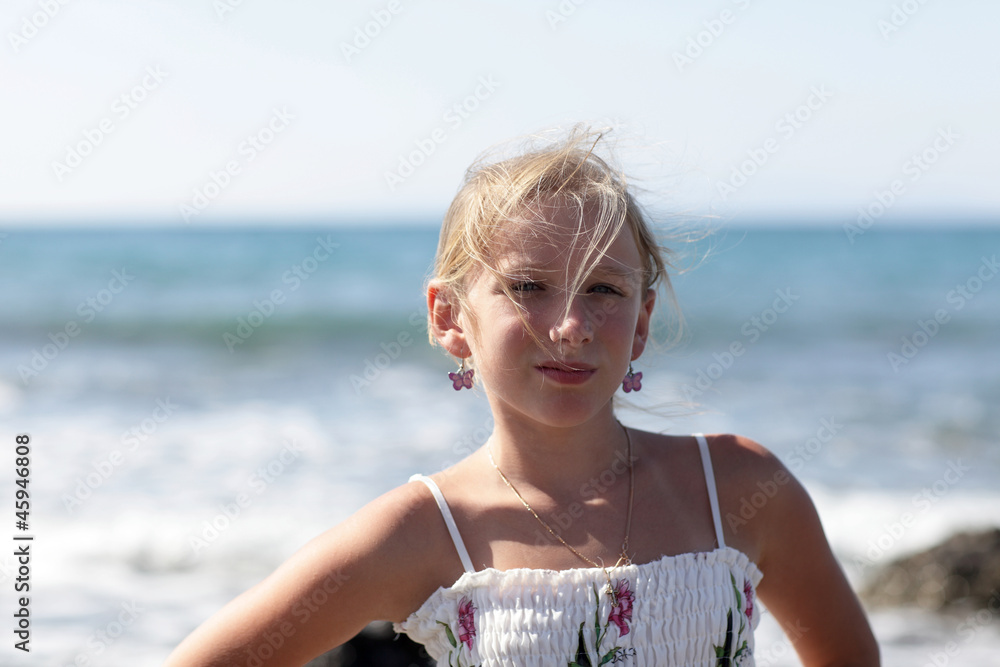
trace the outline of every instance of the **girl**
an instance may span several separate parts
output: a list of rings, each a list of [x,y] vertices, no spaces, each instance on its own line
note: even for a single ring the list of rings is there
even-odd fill
[[[774,456],[755,442],[735,435],[673,436],[634,430],[617,422],[611,400],[617,389],[640,391],[642,374],[632,368],[647,344],[658,285],[672,296],[660,248],[622,177],[594,152],[601,137],[577,130],[556,144],[472,168],[445,217],[427,298],[430,338],[458,361],[458,371],[448,374],[456,391],[482,383],[496,427],[484,446],[450,468],[429,477],[420,476],[377,499],[305,547],[269,577],[213,616],[177,648],[167,665],[300,665],[349,639],[371,621],[383,619],[421,643],[441,665],[752,665],[759,598],[788,632],[805,666],[878,665],[878,650],[862,610],[832,554],[808,494]],[[720,520],[763,487],[774,491],[753,517],[734,526]]]

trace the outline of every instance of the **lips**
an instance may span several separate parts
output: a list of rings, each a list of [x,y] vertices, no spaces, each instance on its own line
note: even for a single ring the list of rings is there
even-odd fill
[[[596,368],[584,363],[567,363],[555,361],[547,361],[536,366],[536,369],[548,380],[561,384],[572,385],[584,383],[596,372]]]

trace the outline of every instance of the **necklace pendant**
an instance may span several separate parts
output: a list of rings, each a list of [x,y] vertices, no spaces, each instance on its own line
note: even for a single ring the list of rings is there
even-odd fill
[[[618,607],[618,596],[616,590],[612,584],[610,579],[610,575],[608,575],[608,581],[606,585],[605,591],[610,600],[613,607]]]

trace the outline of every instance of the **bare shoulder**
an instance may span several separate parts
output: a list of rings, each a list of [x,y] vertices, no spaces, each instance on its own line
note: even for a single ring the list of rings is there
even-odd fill
[[[736,491],[742,496],[759,492],[769,499],[779,498],[778,488],[800,486],[791,473],[774,453],[761,444],[747,437],[733,434],[714,434],[706,436],[711,455],[716,481],[720,494],[731,494]],[[758,496],[757,504],[763,504]]]
[[[450,585],[454,581],[457,558],[438,506],[430,490],[421,482],[410,482],[397,487],[368,503],[339,527],[329,531],[316,540],[320,551],[342,552],[345,541],[376,566],[382,580],[391,584],[386,588],[394,593],[385,596],[386,604],[379,616],[380,620],[401,621],[418,608],[438,587]]]
[[[733,434],[712,434],[706,436],[712,456],[716,474],[738,475],[740,470],[755,473],[773,471],[782,466],[779,460],[768,448],[757,442],[744,436]]]
[[[717,477],[721,474],[735,474],[749,466],[755,471],[767,470],[781,465],[772,452],[762,445],[747,437],[731,434],[711,434],[705,436],[711,453],[713,466]],[[673,435],[633,430],[645,441],[654,445],[647,452],[659,456],[668,456],[671,449],[686,448],[694,444],[695,437],[684,435]],[[690,460],[696,460],[700,458],[695,454]]]
[[[799,482],[774,453],[761,444],[749,438],[733,434],[715,434],[706,436],[711,454],[719,500],[724,534],[761,565],[767,560],[769,552],[783,542],[780,533],[791,527],[788,523],[788,511],[804,507],[803,503],[809,503],[808,494]]]
[[[758,588],[759,596],[791,638],[804,665],[850,664],[878,665],[878,650],[863,610],[847,581],[830,547],[814,504],[805,488],[771,451],[750,439],[735,435],[707,435],[719,493],[720,512],[726,538],[753,557],[764,576]],[[844,642],[843,637],[851,637],[853,642]]]
[[[706,435],[725,543],[739,550],[757,564],[766,555],[778,504],[791,500],[792,493],[785,491],[798,484],[778,458],[765,447],[751,439],[733,434]],[[698,505],[706,493],[703,460],[694,436],[642,433],[640,437],[653,446],[645,449],[664,480],[683,490],[683,496]]]
[[[300,580],[315,578],[321,574],[340,582],[339,589],[351,590],[357,585],[373,594],[373,603],[367,607],[368,620],[402,620],[418,607],[437,587],[441,558],[437,548],[443,541],[427,538],[434,535],[441,520],[434,499],[423,484],[407,483],[391,490],[371,501],[343,522],[310,541],[272,576],[289,575]]]
[[[376,620],[401,621],[420,606],[440,585],[446,585],[454,567],[446,557],[445,547],[451,545],[434,499],[423,484],[408,483],[396,488],[370,502],[345,521],[310,541],[263,581],[238,597],[209,619],[179,646],[166,665],[224,665],[259,649],[273,656],[267,664],[298,665],[348,640],[369,623]]]

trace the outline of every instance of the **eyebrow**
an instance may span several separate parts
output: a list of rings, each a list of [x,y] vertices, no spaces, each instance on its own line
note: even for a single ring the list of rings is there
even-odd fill
[[[547,274],[562,273],[562,270],[540,268],[529,264],[520,264],[513,262],[508,266],[502,266],[498,267],[500,274],[510,277],[518,277],[530,274]],[[602,274],[625,278],[631,278],[642,273],[642,269],[634,269],[622,267],[617,264],[607,264],[599,263],[588,275]]]
[[[598,264],[594,269],[593,273],[601,272],[624,277],[629,277],[641,272],[641,269],[633,269],[621,267],[617,264],[604,265]]]

